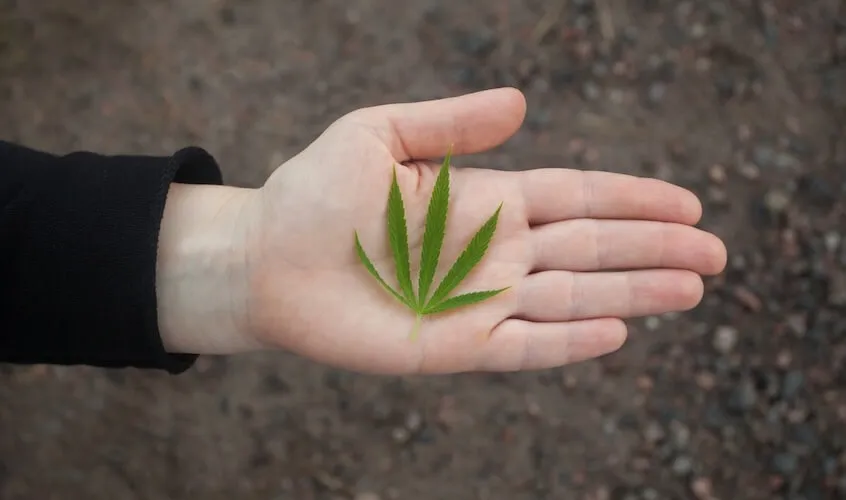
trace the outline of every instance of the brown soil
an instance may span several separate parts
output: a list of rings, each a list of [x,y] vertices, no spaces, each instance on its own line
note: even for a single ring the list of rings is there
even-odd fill
[[[515,85],[526,93],[530,109],[524,128],[501,149],[459,161],[502,169],[559,166],[609,170],[661,177],[695,190],[707,204],[702,226],[726,239],[731,258],[726,274],[710,281],[703,304],[691,313],[631,322],[631,339],[620,352],[594,361],[545,372],[397,378],[364,376],[336,371],[283,354],[203,361],[183,376],[80,368],[4,367],[0,393],[0,499],[404,499],[829,499],[846,498],[846,208],[846,4],[841,0],[582,0],[351,1],[333,0],[171,1],[0,0],[0,137],[53,151],[87,150],[163,154],[189,144],[203,145],[219,159],[231,184],[255,186],[342,113],[364,105],[440,97],[500,85]]]

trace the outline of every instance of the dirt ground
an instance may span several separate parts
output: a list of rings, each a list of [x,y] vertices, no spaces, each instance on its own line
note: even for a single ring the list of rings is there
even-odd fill
[[[26,499],[354,499],[358,500],[493,499],[657,500],[662,499],[846,499],[846,182],[846,0],[414,0],[165,1],[0,0],[0,137],[56,152],[75,150],[168,154],[189,143],[205,147],[221,161],[228,183],[254,187],[343,113],[364,105],[440,97],[501,85],[518,86],[530,103],[526,124],[512,140],[494,151],[457,162],[501,169],[559,166],[618,171],[665,178],[696,191],[706,204],[702,226],[726,239],[731,259],[725,275],[707,281],[706,299],[692,312],[631,322],[630,340],[622,350],[598,360],[536,373],[393,378],[337,372],[285,354],[204,360],[184,375],[53,367],[0,367],[0,499]]]

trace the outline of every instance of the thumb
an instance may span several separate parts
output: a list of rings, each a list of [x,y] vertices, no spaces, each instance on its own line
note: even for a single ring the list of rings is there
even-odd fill
[[[515,88],[498,88],[455,97],[410,103],[390,104],[358,109],[347,117],[357,124],[365,126],[377,133],[396,161],[421,160],[444,156],[451,145],[453,154],[467,154],[485,151],[499,145],[512,136],[521,125],[526,113],[526,103],[523,94]]]

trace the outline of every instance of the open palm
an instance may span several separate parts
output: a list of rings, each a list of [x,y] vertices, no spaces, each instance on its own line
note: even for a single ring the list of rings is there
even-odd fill
[[[625,318],[689,309],[701,301],[702,275],[720,272],[725,265],[725,249],[719,238],[692,227],[701,215],[701,204],[691,192],[660,181],[607,173],[551,168],[511,172],[469,168],[452,168],[448,222],[433,290],[477,230],[502,204],[497,229],[485,256],[452,294],[509,287],[506,291],[481,303],[426,317],[416,340],[409,340],[416,316],[374,280],[356,255],[353,234],[357,230],[363,247],[384,279],[397,289],[386,224],[386,202],[394,170],[405,205],[413,276],[417,274],[426,213],[440,164],[429,160],[443,156],[451,144],[455,155],[484,151],[502,143],[518,129],[526,110],[522,95],[513,89],[498,89],[450,99],[361,109],[340,119],[304,151],[279,168],[262,188],[252,218],[247,260],[250,271],[249,315],[251,332],[257,339],[324,363],[359,371],[382,373],[442,373],[481,370],[513,370],[546,368],[601,355],[617,349],[626,338]]]

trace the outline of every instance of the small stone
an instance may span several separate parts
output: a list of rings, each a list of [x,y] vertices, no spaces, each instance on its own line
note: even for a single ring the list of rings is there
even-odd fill
[[[710,167],[709,172],[709,178],[714,182],[719,184],[723,184],[727,179],[727,175],[726,170],[724,166],[720,164],[715,164]]]
[[[599,86],[593,82],[589,81],[583,85],[582,91],[584,98],[590,101],[596,100],[600,97],[601,93]]]
[[[381,498],[378,494],[371,492],[363,492],[355,495],[354,500],[381,500]]]
[[[722,354],[727,354],[734,350],[738,340],[738,331],[733,327],[724,325],[717,328],[714,335],[713,345],[716,350]]]
[[[702,38],[706,33],[706,28],[703,24],[699,23],[695,23],[691,28],[691,36],[696,39]]]
[[[708,196],[709,200],[715,204],[720,205],[724,205],[728,202],[728,197],[727,192],[723,189],[719,188],[715,186],[710,186],[708,190]]]
[[[772,465],[777,472],[784,476],[790,476],[797,470],[799,461],[797,455],[787,452],[775,454],[772,460]]]
[[[642,391],[647,391],[651,390],[654,386],[654,382],[653,382],[652,378],[646,375],[641,375],[637,377],[636,382],[637,387]]]
[[[754,163],[758,165],[759,167],[764,168],[771,166],[773,162],[776,155],[775,150],[769,147],[765,146],[758,146],[753,149],[752,156]]]
[[[584,139],[580,138],[575,138],[570,140],[568,145],[569,153],[573,156],[580,156],[585,152],[586,148],[586,144]]]
[[[527,412],[530,416],[535,417],[540,416],[542,412],[540,406],[538,402],[532,398],[526,397],[526,406]]]
[[[695,496],[699,500],[710,500],[712,496],[713,487],[710,479],[702,477],[694,479],[691,483],[691,489]]]
[[[776,361],[777,366],[782,369],[786,369],[791,365],[792,361],[792,356],[791,352],[787,350],[782,350],[778,355]]]
[[[824,239],[826,249],[831,253],[836,252],[840,245],[841,238],[840,234],[836,232],[830,231],[825,234]]]
[[[736,300],[749,309],[754,312],[760,311],[763,305],[760,298],[753,292],[747,288],[742,286],[738,286],[733,289],[733,294]]]
[[[782,397],[785,399],[790,399],[797,395],[804,385],[804,376],[802,372],[797,370],[792,370],[785,375],[782,386]]]
[[[658,500],[660,497],[657,491],[651,488],[645,488],[641,493],[641,498],[644,500]]]
[[[787,319],[787,325],[792,333],[796,336],[801,338],[805,336],[807,332],[807,323],[806,318],[804,314],[791,314]]]
[[[400,444],[405,443],[409,440],[410,434],[408,430],[402,427],[398,427],[393,429],[392,434],[394,441]]]
[[[753,384],[748,380],[744,380],[732,391],[729,397],[728,404],[729,408],[737,412],[743,412],[754,408],[757,402],[757,393]]]
[[[659,104],[664,98],[666,94],[667,89],[666,85],[662,82],[653,82],[649,87],[647,94],[649,102],[653,104]]]
[[[773,161],[774,166],[780,169],[784,170],[791,169],[795,169],[799,167],[801,163],[798,159],[791,155],[787,153],[777,153]]]
[[[663,440],[666,436],[665,432],[661,425],[656,422],[650,422],[644,431],[644,436],[647,442],[651,444],[655,444]]]
[[[740,175],[745,178],[751,180],[757,180],[760,176],[760,170],[755,164],[747,162],[742,164],[739,168]]]
[[[406,417],[405,425],[408,430],[412,432],[419,430],[422,424],[422,418],[420,413],[416,411],[410,411]]]
[[[790,198],[788,194],[781,190],[777,189],[772,189],[766,193],[764,200],[764,204],[768,210],[769,210],[773,213],[783,213],[790,203]]]
[[[648,330],[653,331],[657,330],[660,326],[661,322],[657,316],[650,316],[645,319],[645,325]]]
[[[677,449],[684,449],[688,446],[690,439],[690,429],[681,422],[677,420],[673,420],[670,425],[670,429],[673,443]]]
[[[696,375],[696,382],[699,387],[704,390],[709,391],[715,387],[716,383],[716,377],[713,373],[709,372],[702,372]]]
[[[673,473],[678,476],[685,476],[691,472],[693,468],[693,464],[692,460],[688,457],[683,455],[676,458],[673,462],[671,466]]]

